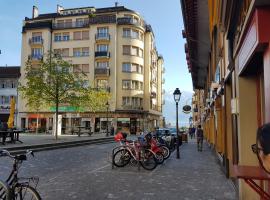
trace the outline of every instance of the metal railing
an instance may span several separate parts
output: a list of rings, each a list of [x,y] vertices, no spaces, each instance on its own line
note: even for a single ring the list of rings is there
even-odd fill
[[[109,58],[110,56],[110,52],[106,51],[96,51],[95,54],[96,59],[98,57],[105,57]]]
[[[110,40],[110,34],[108,33],[98,33],[96,34],[95,35],[95,39],[98,40]]]
[[[29,55],[28,58],[30,60],[42,60],[43,59],[43,55],[37,54],[35,55],[34,53],[33,55]]]
[[[120,25],[129,25],[142,26],[142,27],[144,26],[144,22],[142,21],[132,19],[134,18],[126,17],[119,17],[121,18],[117,18],[117,23]]]
[[[57,23],[53,23],[52,28],[55,29],[60,29],[75,28],[79,28],[88,27],[89,25],[89,21],[87,20],[88,21],[78,22],[71,22]]]
[[[95,75],[104,75],[109,76],[110,74],[110,69],[108,68],[97,68],[99,67],[95,68]]]
[[[42,37],[38,36],[39,37],[33,37],[29,39],[29,44],[43,44],[43,41]]]

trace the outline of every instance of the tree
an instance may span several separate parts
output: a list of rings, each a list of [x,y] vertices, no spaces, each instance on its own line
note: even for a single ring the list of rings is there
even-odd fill
[[[77,107],[77,110],[84,108],[91,112],[104,107],[109,98],[108,92],[101,90],[97,90],[90,87],[89,81],[84,73],[77,72],[73,72],[74,66],[68,62],[63,60],[60,56],[49,52],[47,55],[45,60],[41,60],[38,65],[34,65],[30,60],[26,62],[25,78],[21,84],[20,82],[19,90],[21,93],[23,98],[25,98],[29,107],[38,110],[42,107],[48,107],[50,106],[55,108],[56,120],[55,126],[56,132],[55,136],[57,140],[58,126],[58,121],[59,105],[63,104],[71,106]]]

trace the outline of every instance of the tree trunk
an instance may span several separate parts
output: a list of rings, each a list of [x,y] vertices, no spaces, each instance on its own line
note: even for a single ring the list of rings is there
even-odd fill
[[[57,141],[58,137],[58,111],[59,113],[58,109],[59,103],[57,99],[56,104],[56,122],[55,129],[56,127],[55,132],[55,138]]]
[[[38,134],[38,129],[39,117],[39,113],[37,113],[37,119],[36,130],[36,134]]]

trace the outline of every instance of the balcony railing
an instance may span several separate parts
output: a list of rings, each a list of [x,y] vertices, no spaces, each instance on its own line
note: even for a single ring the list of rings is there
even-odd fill
[[[131,25],[140,26],[144,26],[144,25],[143,21],[134,20],[133,18],[127,17],[120,17],[122,18],[118,18],[117,21],[118,25]]]
[[[122,105],[122,109],[127,110],[143,110],[143,106],[137,105]]]
[[[42,60],[43,59],[43,55],[37,54],[35,55],[34,53],[33,55],[29,55],[28,58],[30,60]]]
[[[95,75],[102,75],[109,76],[110,74],[110,69],[108,68],[95,68]]]
[[[52,28],[55,29],[62,29],[75,28],[79,28],[88,27],[89,25],[89,21],[85,21],[81,22],[73,22],[57,23],[53,23]]]
[[[156,98],[157,95],[156,92],[151,92],[151,98]]]
[[[165,79],[162,79],[162,84],[165,84]]]
[[[110,52],[106,51],[96,51],[95,54],[96,59],[97,58],[101,57],[110,58]]]
[[[109,42],[110,38],[110,34],[108,33],[98,33],[95,35],[95,39],[98,40],[108,40]]]
[[[29,39],[29,44],[43,44],[43,40],[42,37],[33,37]]]
[[[110,87],[99,87],[95,88],[98,92],[99,91],[103,90],[104,92],[104,90],[110,93],[111,89]]]

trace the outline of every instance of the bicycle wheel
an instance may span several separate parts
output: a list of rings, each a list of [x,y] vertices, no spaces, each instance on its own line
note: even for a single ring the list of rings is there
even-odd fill
[[[15,187],[15,198],[13,199],[18,200],[41,200],[41,198],[39,194],[33,187],[29,186],[21,185],[17,185],[19,186]]]
[[[10,193],[9,186],[4,182],[0,180],[0,200],[9,200],[10,198]]]
[[[151,170],[155,169],[158,163],[157,164],[157,160],[154,153],[153,154],[150,150],[146,149],[145,148],[143,155],[141,157],[142,161],[140,161],[141,166],[145,169],[147,170]]]
[[[162,164],[163,163],[165,159],[164,160],[163,152],[157,152],[155,156],[156,156],[156,159],[158,164]]]
[[[129,151],[125,149],[121,149],[117,151],[116,151],[114,155],[113,156],[113,164],[118,167],[123,167],[125,166],[130,162],[131,156]]]
[[[171,154],[171,152],[168,147],[164,146],[162,146],[160,147],[165,160],[169,158]]]

